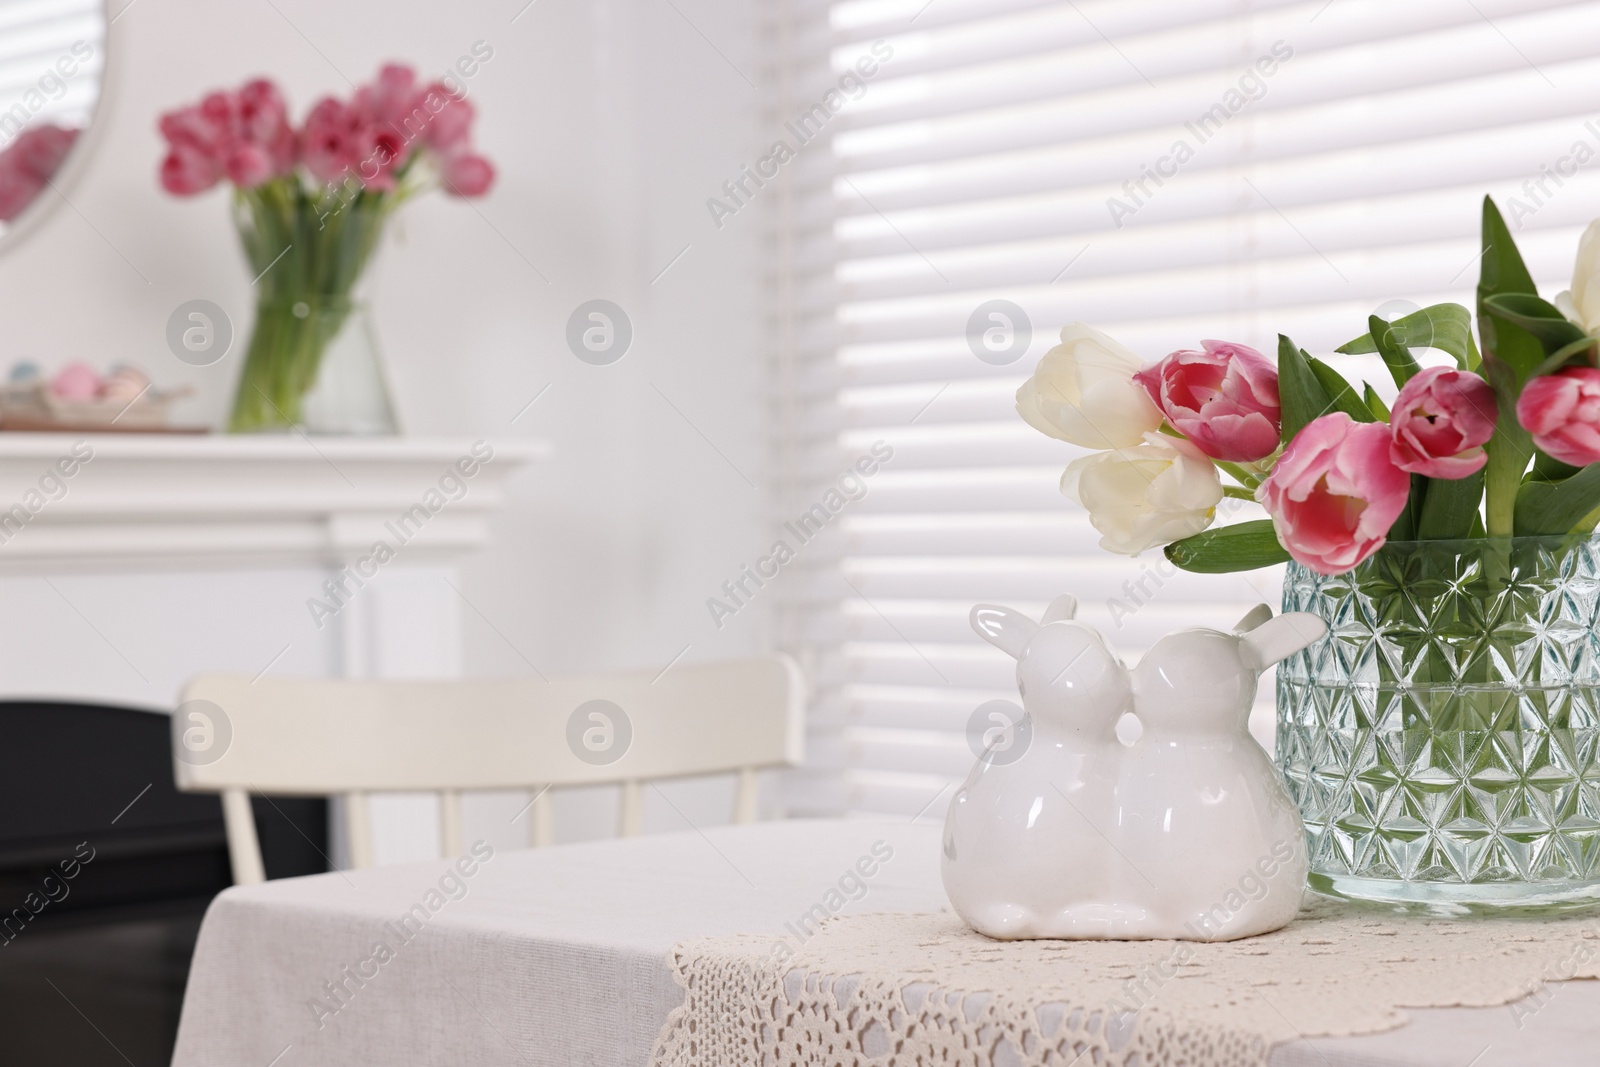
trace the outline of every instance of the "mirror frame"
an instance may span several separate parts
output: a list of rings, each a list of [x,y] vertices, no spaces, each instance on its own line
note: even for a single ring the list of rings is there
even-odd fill
[[[99,93],[91,109],[88,122],[50,183],[54,188],[46,187],[0,234],[0,257],[13,251],[42,227],[44,222],[65,202],[70,203],[67,194],[80,180],[98,146],[98,141],[110,117],[111,109],[108,103],[112,83],[120,65],[115,58],[118,49],[113,42],[114,23],[136,0],[124,4],[114,17],[111,13],[112,0],[100,0],[99,6],[104,22],[102,74]]]

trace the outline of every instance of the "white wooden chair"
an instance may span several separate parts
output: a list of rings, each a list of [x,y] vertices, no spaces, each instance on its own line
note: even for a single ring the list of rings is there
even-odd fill
[[[438,791],[443,855],[456,855],[462,850],[462,790],[527,789],[536,793],[530,844],[550,843],[550,787],[621,783],[620,835],[640,832],[643,781],[737,771],[734,822],[754,821],[757,810],[756,770],[800,762],[803,746],[803,688],[798,668],[788,657],[770,656],[721,663],[680,665],[655,678],[648,672],[572,678],[453,681],[360,681],[204,675],[190,681],[173,724],[175,779],[180,791],[221,793],[234,880],[241,884],[263,881],[264,873],[249,794],[342,796],[352,865],[360,868],[373,864],[366,795],[386,791]]]

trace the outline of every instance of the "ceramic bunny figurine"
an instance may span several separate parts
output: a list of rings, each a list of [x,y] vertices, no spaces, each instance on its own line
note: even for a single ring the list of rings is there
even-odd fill
[[[1247,721],[1262,670],[1323,637],[1328,628],[1318,616],[1295,612],[1273,618],[1270,608],[1260,604],[1230,633],[1193,628],[1166,635],[1145,655],[1134,670],[1135,711],[1144,732],[1123,758],[1118,785],[1118,847],[1125,862],[1122,883],[1128,894],[1148,902],[1143,937],[1226,941],[1279,929],[1298,913],[1306,881],[1307,863],[1303,823],[1267,753],[1248,732]]]
[[[1303,827],[1270,761],[1245,728],[1259,674],[1269,665],[1323,637],[1327,627],[1315,616],[1296,613],[1274,619],[1264,605],[1249,614],[1232,634],[1198,628],[1168,635],[1129,673],[1094,629],[1072,620],[1077,602],[1065,595],[1052,603],[1041,625],[1008,608],[980,605],[970,615],[977,633],[1018,660],[1017,679],[1032,732],[1026,752],[1006,763],[987,750],[953,799],[946,819],[942,863],[943,883],[957,913],[976,931],[997,938],[1161,938],[1224,940],[1266,932],[1286,924],[1298,910],[1306,873]],[[1132,709],[1145,728],[1138,742],[1126,747],[1115,735],[1117,721]]]
[[[946,891],[961,918],[978,931],[996,939],[1101,937],[1132,919],[1116,895],[1116,848],[1101,830],[1112,825],[1119,765],[1124,750],[1115,733],[1116,720],[1132,709],[1131,677],[1096,630],[1072,620],[1077,601],[1065,595],[1054,600],[1040,625],[1010,608],[980,605],[971,611],[971,622],[979,634],[1017,660],[1017,680],[1032,731],[1028,747],[1013,763],[996,759],[993,748],[985,752],[953,798],[945,823],[941,870]]]

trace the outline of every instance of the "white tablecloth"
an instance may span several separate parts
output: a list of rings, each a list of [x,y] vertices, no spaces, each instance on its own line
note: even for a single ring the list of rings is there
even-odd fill
[[[277,1067],[520,1064],[643,1067],[666,1016],[682,999],[665,960],[675,942],[696,934],[771,931],[776,939],[829,896],[849,910],[933,910],[944,904],[937,871],[937,826],[796,820],[497,854],[477,867],[461,899],[433,898],[442,904],[409,943],[402,943],[395,924],[416,904],[423,904],[449,866],[445,861],[330,874],[230,889],[215,900],[202,927],[185,1000],[174,1067],[265,1067],[289,1046]],[[863,878],[855,866],[881,840],[894,854]],[[391,947],[394,958],[361,966],[379,940]],[[331,998],[323,984],[344,982],[345,1007]]]
[[[454,867],[446,861],[324,875],[232,889],[219,896],[206,916],[189,980],[174,1067],[396,1067],[401,1065],[643,1067],[668,1013],[683,1000],[666,963],[675,942],[699,935],[764,932],[779,940],[803,936],[818,917],[832,913],[935,910],[945,905],[937,870],[938,826],[848,821],[791,821],[505,853]],[[1292,1042],[1274,1050],[1273,1067],[1478,1067],[1593,1065],[1600,1041],[1600,983],[1578,982],[1548,986],[1542,1009],[1518,1023],[1509,1008],[1416,1010],[1413,1023],[1389,1034]]]

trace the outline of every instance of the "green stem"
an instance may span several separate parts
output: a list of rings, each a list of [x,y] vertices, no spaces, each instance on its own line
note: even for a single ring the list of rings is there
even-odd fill
[[[1486,446],[1487,462],[1484,469],[1485,485],[1485,529],[1489,538],[1509,538],[1515,533],[1515,509],[1517,493],[1532,450],[1528,434],[1503,414],[1494,435]]]
[[[1242,485],[1249,489],[1256,489],[1263,479],[1241,464],[1225,461],[1215,461],[1218,468],[1227,473]],[[1253,499],[1253,495],[1249,498]]]
[[[1233,486],[1223,485],[1222,489],[1224,496],[1237,499],[1254,501],[1256,498],[1254,493],[1249,489]]]
[[[386,219],[401,197],[364,191],[339,199],[326,190],[314,196],[294,179],[275,179],[235,195],[235,216],[256,289],[256,318],[229,423],[230,432],[289,429],[302,421],[302,398],[315,387],[325,351],[344,326],[351,310],[350,294],[378,246]]]

